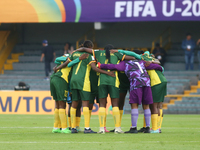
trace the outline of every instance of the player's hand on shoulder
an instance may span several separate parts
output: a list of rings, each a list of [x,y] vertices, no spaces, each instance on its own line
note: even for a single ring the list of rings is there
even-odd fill
[[[110,71],[112,72],[108,72],[108,75],[112,77],[115,77],[115,71]]]
[[[83,54],[79,57],[79,60],[83,60],[87,58],[88,58],[89,54],[85,53]]]
[[[58,72],[57,71],[56,67],[57,69],[56,65],[53,69],[54,73]]]
[[[145,67],[147,67],[153,62],[150,61],[145,61]]]
[[[118,50],[112,49],[110,51],[111,53],[115,53],[119,51]]]

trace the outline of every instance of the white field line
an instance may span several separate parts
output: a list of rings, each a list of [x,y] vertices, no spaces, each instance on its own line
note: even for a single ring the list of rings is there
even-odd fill
[[[114,143],[119,144],[124,143],[123,141],[111,142],[113,141],[109,142],[78,142],[76,141],[72,142],[74,141],[62,142],[35,142],[37,141],[33,142],[35,141],[31,142],[33,141],[25,142],[8,142],[0,141],[0,144],[65,144],[74,143],[78,144],[76,143],[83,144],[96,144],[103,143],[101,144],[106,143]],[[137,143],[142,143],[140,144],[147,143],[151,144],[155,143],[159,143],[163,141],[140,141],[138,142],[137,140]],[[200,141],[177,141],[175,142],[182,143],[200,143]],[[164,143],[170,143],[175,141],[164,141]]]

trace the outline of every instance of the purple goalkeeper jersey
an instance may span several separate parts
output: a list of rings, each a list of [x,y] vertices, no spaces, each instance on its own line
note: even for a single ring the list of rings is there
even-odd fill
[[[162,71],[162,69],[159,65],[151,63],[145,70],[145,61],[135,59],[137,60],[123,61],[118,64],[101,64],[101,68],[104,69],[113,70],[124,71],[128,78],[130,82],[130,90],[133,90],[141,87],[148,86],[146,87],[151,87],[150,84],[150,79],[148,74],[146,70],[150,70],[154,69]]]
[[[150,87],[150,79],[148,74],[146,70],[144,65],[144,61],[140,60],[131,60],[129,61],[125,61],[125,70],[124,68],[125,73],[127,76],[130,82],[130,90],[136,89],[142,87],[146,86],[149,87]]]

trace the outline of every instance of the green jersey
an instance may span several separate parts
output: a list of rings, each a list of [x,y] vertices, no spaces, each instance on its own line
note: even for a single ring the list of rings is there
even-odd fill
[[[71,83],[70,84],[71,89],[76,89],[88,92],[91,92],[90,77],[91,66],[89,65],[93,62],[96,62],[93,56],[91,55],[89,55],[87,59],[81,60],[79,63],[74,65],[72,71]],[[86,52],[75,52],[67,59],[70,61],[76,60],[75,59],[80,57],[81,55],[85,53]]]
[[[98,75],[100,74],[91,69],[90,74],[91,90],[91,92],[95,92],[98,91]]]
[[[51,76],[51,79],[54,75],[55,76],[62,78],[68,83],[69,83],[71,75],[71,67],[67,67],[63,68],[59,70],[55,73],[54,72]],[[57,57],[55,61],[56,64],[59,65],[65,62],[69,56],[69,54],[65,55],[64,55],[60,57]]]
[[[98,82],[98,86],[101,85],[109,85],[114,86],[118,88],[119,88],[119,84],[120,84],[118,76],[118,72],[116,70],[115,73],[116,77],[112,77],[105,74],[100,74]],[[101,63],[102,64],[108,64],[108,59],[106,59],[106,51],[104,50],[93,50],[93,55],[97,61]],[[110,63],[113,64],[117,64],[124,59],[125,55],[123,55],[120,53],[113,53],[115,54],[110,53]],[[107,70],[105,71],[109,71],[111,70]]]

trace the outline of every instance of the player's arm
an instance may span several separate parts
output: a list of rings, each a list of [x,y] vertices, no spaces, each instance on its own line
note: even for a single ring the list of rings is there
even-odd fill
[[[115,77],[115,73],[111,71],[112,72],[105,71],[101,69],[96,67],[96,63],[94,62],[93,62],[90,64],[92,69],[96,72],[109,75],[109,76],[114,77]]]
[[[80,62],[80,60],[83,60],[87,58],[89,54],[83,54],[78,58],[77,58],[69,63],[68,66],[69,67],[71,67]]]
[[[122,61],[118,64],[102,64],[98,63],[98,67],[102,69],[113,70],[124,71],[125,69],[125,63],[126,62]]]
[[[54,72],[56,72],[60,69],[64,68],[68,65],[70,61],[68,60],[66,61],[57,67],[55,67],[53,68]]]
[[[75,53],[77,51],[82,52],[86,52],[92,54],[93,54],[93,49],[89,48],[82,47],[74,51]]]
[[[111,50],[111,53],[116,53],[117,52],[127,55],[134,57],[137,59],[141,59],[141,56],[140,55],[135,53],[136,52],[122,50]]]
[[[151,64],[147,66],[145,65],[146,70],[158,70],[162,72],[163,70],[163,69],[160,65],[152,63]]]

